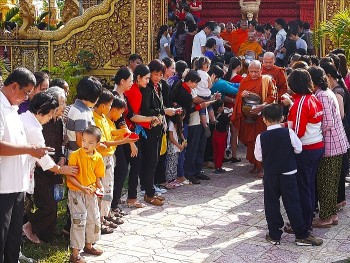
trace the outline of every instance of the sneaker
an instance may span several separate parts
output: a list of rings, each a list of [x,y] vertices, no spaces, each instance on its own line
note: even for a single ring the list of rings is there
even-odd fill
[[[219,168],[215,169],[214,173],[217,174],[221,174],[226,172],[226,170],[222,168]]]
[[[310,236],[304,239],[295,239],[295,241],[296,245],[301,246],[318,246],[322,245],[323,241],[324,240],[315,237],[311,235]]]
[[[349,176],[345,178],[345,181],[349,183],[350,183],[350,177]]]
[[[272,244],[275,245],[280,245],[281,244],[280,240],[276,240],[272,239],[268,233],[267,233],[265,238],[266,240],[267,241]]]
[[[195,175],[196,178],[200,180],[210,180],[210,177],[205,174],[204,172],[200,172],[199,174]]]
[[[158,193],[163,194],[167,192],[167,190],[159,187],[155,185],[154,187],[155,189],[155,193]]]

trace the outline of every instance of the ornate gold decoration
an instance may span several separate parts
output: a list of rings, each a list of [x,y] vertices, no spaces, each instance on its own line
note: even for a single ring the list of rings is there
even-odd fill
[[[260,0],[252,1],[246,1],[240,0],[240,2],[242,18],[246,19],[250,21],[254,19],[256,20],[258,19],[258,15],[260,3]]]
[[[62,13],[62,21],[66,24],[72,19],[78,16],[79,16],[79,2],[76,0],[65,0],[65,1]]]
[[[20,2],[19,0],[20,10],[20,16],[22,17],[23,21],[23,23],[19,30],[19,35],[24,38],[26,37],[26,33],[30,26],[34,23],[35,19],[35,7],[32,3],[32,0],[21,0]]]
[[[148,29],[149,25],[148,20],[148,0],[137,0],[139,1],[135,1],[136,16],[135,17],[135,35],[137,46],[136,44],[135,52],[139,54],[145,61],[145,62],[150,60],[150,57],[148,55],[148,48],[149,50],[148,39],[149,35],[148,34]]]

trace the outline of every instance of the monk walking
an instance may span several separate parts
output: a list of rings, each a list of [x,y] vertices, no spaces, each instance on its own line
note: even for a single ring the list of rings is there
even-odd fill
[[[266,52],[263,57],[262,74],[263,75],[269,75],[274,79],[276,87],[277,87],[277,99],[275,99],[279,102],[281,102],[281,96],[286,93],[288,88],[285,70],[284,68],[276,66],[275,63],[275,56],[273,52]]]
[[[266,130],[266,126],[263,121],[261,114],[260,114],[265,105],[275,102],[275,92],[271,77],[262,75],[261,63],[257,60],[253,60],[248,67],[248,76],[242,80],[236,99],[236,103],[234,109],[231,120],[238,131],[239,140],[247,147],[247,151],[246,158],[253,166],[249,173],[256,173],[260,179],[263,175],[262,163],[256,160],[254,154],[254,148],[257,135]],[[244,104],[244,98],[253,94],[260,96],[260,102],[250,110],[250,114],[254,117],[255,121],[248,120],[252,117],[243,113],[242,108]]]

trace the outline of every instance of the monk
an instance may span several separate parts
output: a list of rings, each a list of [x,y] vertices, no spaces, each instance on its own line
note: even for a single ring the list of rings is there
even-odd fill
[[[248,31],[248,40],[242,43],[239,49],[238,56],[245,56],[248,50],[249,51],[253,51],[255,54],[255,59],[257,59],[260,53],[261,55],[262,51],[262,47],[255,39],[255,32]]]
[[[232,49],[233,37],[233,31],[234,33],[233,29],[234,27],[233,23],[229,22],[228,22],[226,26],[226,30],[225,31],[221,31],[220,36],[223,40],[227,41],[228,46]]]
[[[240,28],[233,32],[232,39],[232,46],[231,44],[232,51],[236,56],[242,43],[246,41],[248,38],[248,21],[246,20],[242,20],[240,24]]]
[[[263,57],[262,74],[263,75],[269,75],[274,79],[276,87],[277,87],[277,101],[281,103],[281,96],[286,93],[288,88],[285,70],[284,68],[276,66],[275,63],[275,56],[273,52],[266,52]]]
[[[236,96],[236,102],[231,120],[238,131],[238,138],[247,148],[246,158],[254,167],[248,172],[256,174],[260,179],[263,175],[262,163],[256,160],[254,154],[255,141],[258,134],[259,134],[266,130],[266,126],[263,121],[261,114],[260,114],[265,105],[275,102],[275,92],[271,77],[262,75],[261,63],[257,60],[253,60],[248,67],[248,76],[241,81],[238,93]],[[242,113],[243,98],[249,95],[251,92],[259,95],[261,99],[261,103],[251,110],[250,113],[257,116],[255,123],[246,123],[246,116]]]

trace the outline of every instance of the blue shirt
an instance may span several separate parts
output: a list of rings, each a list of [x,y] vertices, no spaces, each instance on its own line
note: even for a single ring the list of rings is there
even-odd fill
[[[227,81],[220,78],[215,82],[213,84],[211,89],[211,93],[213,94],[216,92],[217,92],[221,93],[222,97],[223,98],[224,98],[226,94],[230,94],[234,95],[238,93],[238,91],[240,84],[238,83],[232,83]]]

